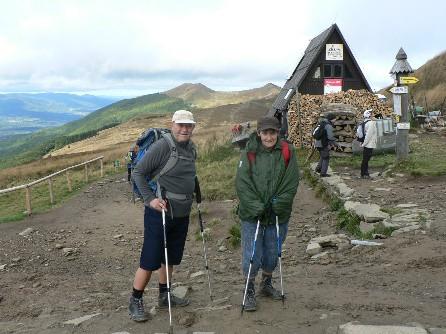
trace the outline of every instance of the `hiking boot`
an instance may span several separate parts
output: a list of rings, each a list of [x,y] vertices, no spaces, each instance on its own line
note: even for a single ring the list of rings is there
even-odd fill
[[[273,278],[269,277],[268,278],[264,278],[260,283],[260,293],[264,296],[269,297],[274,300],[281,300],[282,298],[281,292],[273,287],[272,283],[272,279]]]
[[[320,174],[320,177],[331,177],[331,174]]]
[[[361,179],[371,179],[370,175],[363,175],[362,174]]]
[[[139,322],[144,322],[148,320],[149,320],[149,316],[146,312],[145,314],[143,299],[141,298],[136,298],[132,296],[130,297],[129,308],[129,314],[134,321]]]
[[[189,305],[189,300],[186,298],[180,298],[176,296],[171,293],[170,296],[171,307],[183,307]],[[158,304],[159,308],[168,308],[168,292],[164,292],[159,294],[158,300]]]
[[[256,301],[254,284],[251,280],[248,284],[248,287],[245,300],[244,310],[248,312],[251,312],[256,311]]]

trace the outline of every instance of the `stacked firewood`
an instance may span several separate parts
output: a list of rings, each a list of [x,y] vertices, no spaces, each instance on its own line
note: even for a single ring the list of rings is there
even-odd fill
[[[289,107],[289,139],[294,145],[299,146],[311,147],[313,141],[312,132],[322,114],[333,113],[337,116],[333,121],[336,139],[341,146],[336,150],[348,153],[352,151],[351,148],[355,135],[356,127],[362,119],[363,112],[367,109],[373,109],[374,116],[392,117],[392,108],[382,103],[374,94],[364,90],[350,90],[348,91],[325,95],[304,95],[294,96],[290,102]]]

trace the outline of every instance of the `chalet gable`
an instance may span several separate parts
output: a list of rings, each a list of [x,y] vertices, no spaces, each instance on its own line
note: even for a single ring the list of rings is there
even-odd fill
[[[372,91],[365,77],[337,25],[334,24],[311,40],[297,66],[286,82],[271,108],[272,111],[283,111],[287,109],[290,99],[298,92],[303,94],[320,95],[329,92],[331,88],[333,92],[342,90],[345,91],[351,89],[357,90],[364,89]]]

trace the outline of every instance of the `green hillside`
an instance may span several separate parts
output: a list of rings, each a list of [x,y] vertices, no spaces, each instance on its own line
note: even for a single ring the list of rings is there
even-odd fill
[[[103,129],[115,126],[139,115],[172,113],[176,110],[190,108],[189,104],[181,99],[157,93],[130,99],[121,100],[109,106],[100,109],[79,120],[68,123],[60,127],[42,130],[28,135],[16,136],[4,141],[0,141],[0,155],[2,158],[0,162],[0,168],[5,168],[20,164],[37,159],[49,152],[53,149],[58,148],[73,142],[93,136],[99,131]]]
[[[414,75],[419,79],[418,83],[410,87],[411,91],[411,95],[413,95],[415,104],[426,107],[430,110],[428,111],[441,109],[446,110],[446,52],[444,52],[430,60],[425,64],[416,70]]]

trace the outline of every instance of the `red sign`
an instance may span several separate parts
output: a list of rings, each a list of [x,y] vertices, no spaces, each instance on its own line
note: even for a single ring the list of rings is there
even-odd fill
[[[337,78],[327,78],[325,79],[324,80],[324,94],[335,93],[342,91],[343,79]]]

